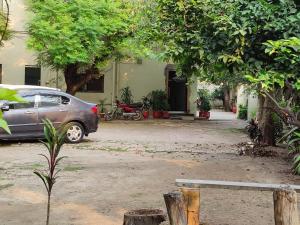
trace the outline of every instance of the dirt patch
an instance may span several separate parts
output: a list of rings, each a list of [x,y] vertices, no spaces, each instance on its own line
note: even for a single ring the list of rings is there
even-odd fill
[[[147,208],[165,209],[163,194],[178,189],[174,184],[176,178],[239,181],[269,183],[281,183],[300,184],[299,177],[292,175],[289,170],[290,166],[280,153],[275,157],[254,157],[246,155],[242,157],[237,154],[240,142],[249,142],[247,135],[243,132],[244,122],[234,121],[150,121],[139,123],[126,121],[107,123],[102,123],[98,132],[90,135],[86,141],[77,145],[65,145],[61,153],[68,157],[62,161],[60,166],[62,170],[54,187],[53,192],[51,215],[51,224],[62,225],[122,225],[124,213],[131,210]],[[21,144],[12,142],[0,147],[0,172],[1,184],[12,184],[14,185],[0,190],[0,224],[11,225],[44,225],[46,204],[46,193],[42,182],[33,174],[33,170],[45,168],[45,160],[38,154],[48,151],[38,142],[22,142]],[[201,223],[208,225],[274,225],[272,193],[261,192],[203,189],[201,193]]]

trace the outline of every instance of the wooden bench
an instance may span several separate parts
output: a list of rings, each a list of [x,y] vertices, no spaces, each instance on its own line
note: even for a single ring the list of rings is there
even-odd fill
[[[219,181],[211,180],[198,180],[176,179],[176,185],[180,188],[180,192],[174,193],[169,193],[164,195],[170,221],[170,225],[199,225],[200,223],[199,219],[200,213],[200,189],[205,188],[225,189],[236,190],[265,191],[269,191],[273,192],[275,225],[300,225],[299,220],[297,204],[297,192],[300,193],[300,185],[271,184],[240,182]]]

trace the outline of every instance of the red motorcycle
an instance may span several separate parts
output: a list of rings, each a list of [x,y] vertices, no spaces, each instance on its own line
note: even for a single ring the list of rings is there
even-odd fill
[[[137,121],[142,119],[143,104],[141,103],[136,103],[130,104],[122,103],[118,100],[116,100],[116,104],[113,107],[112,111],[105,114],[105,120],[110,121],[114,119],[129,119]]]

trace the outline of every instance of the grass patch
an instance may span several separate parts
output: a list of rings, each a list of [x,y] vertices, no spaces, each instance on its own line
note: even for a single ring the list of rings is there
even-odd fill
[[[104,149],[105,151],[114,152],[125,152],[129,150],[127,148],[115,147],[105,147]]]
[[[69,172],[74,172],[79,171],[84,169],[85,168],[81,166],[69,165],[63,168],[65,169],[62,170]]]
[[[0,185],[0,191],[8,188],[13,186],[14,184],[9,183],[11,184]]]

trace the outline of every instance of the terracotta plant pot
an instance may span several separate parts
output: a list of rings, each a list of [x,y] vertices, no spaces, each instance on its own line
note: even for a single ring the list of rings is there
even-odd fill
[[[105,117],[105,113],[99,113],[100,118],[103,119]]]
[[[154,119],[158,119],[161,118],[161,112],[159,111],[153,111],[153,117]]]
[[[236,106],[232,106],[232,112],[235,113],[237,112],[237,110]]]
[[[169,119],[170,117],[170,113],[167,111],[163,111],[162,113],[162,117],[165,119]]]
[[[149,111],[144,111],[143,114],[144,119],[148,119],[149,117]]]
[[[200,111],[199,113],[199,117],[202,118],[209,119],[210,117],[210,112],[208,111]]]

